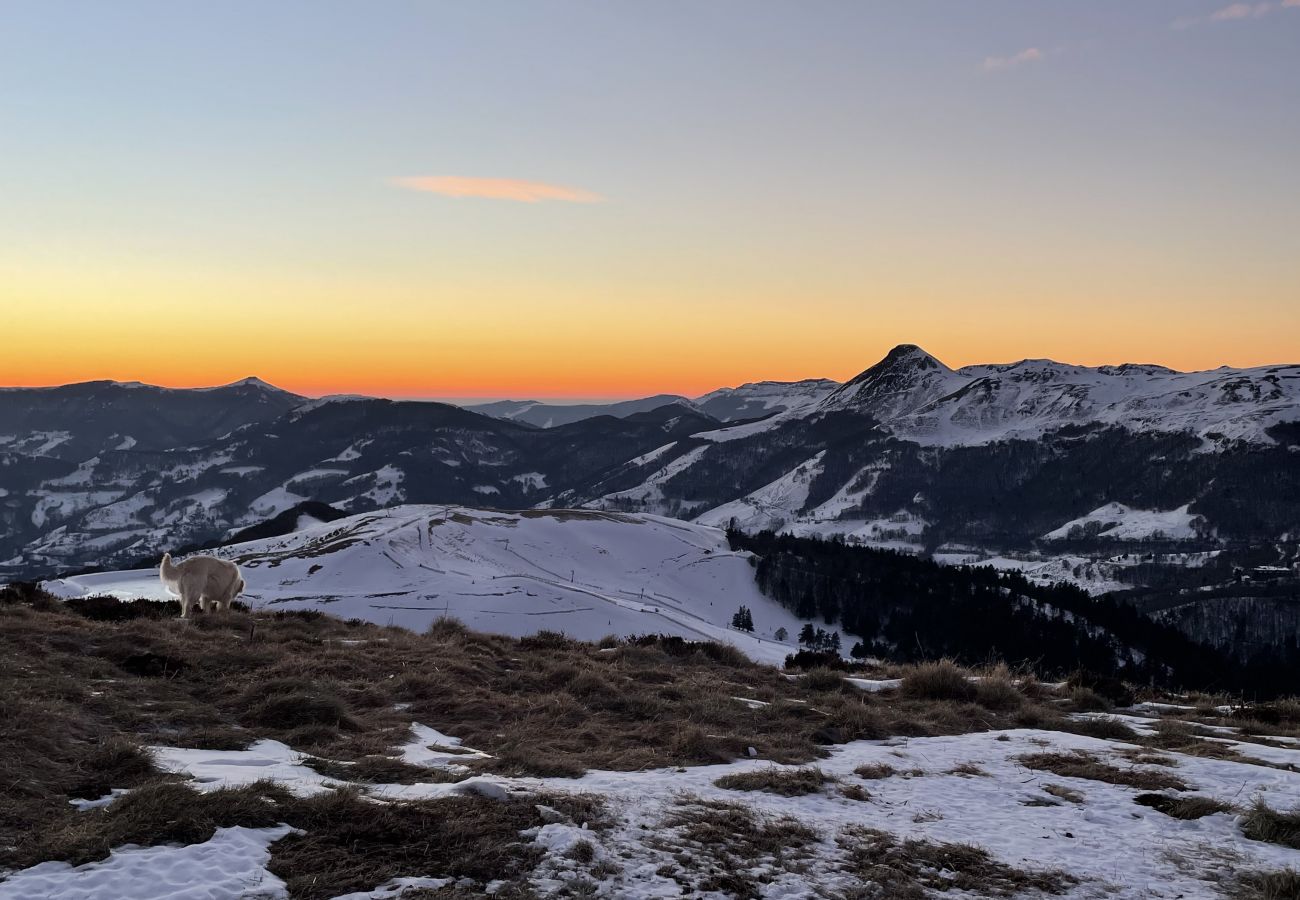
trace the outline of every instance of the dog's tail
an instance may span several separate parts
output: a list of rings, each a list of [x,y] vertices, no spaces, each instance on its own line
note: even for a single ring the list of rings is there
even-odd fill
[[[160,567],[160,577],[165,581],[176,581],[179,577],[179,570],[172,562],[170,552],[166,552],[163,556]]]

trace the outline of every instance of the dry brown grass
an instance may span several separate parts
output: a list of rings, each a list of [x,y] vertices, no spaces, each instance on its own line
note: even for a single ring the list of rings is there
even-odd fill
[[[533,800],[521,798],[499,800],[473,796],[455,797],[426,802],[374,804],[351,792],[339,791],[296,802],[285,820],[303,830],[274,844],[269,870],[286,881],[291,896],[305,900],[334,897],[341,893],[371,889],[395,877],[415,873],[437,872],[440,876],[470,879],[481,886],[496,880],[513,880],[528,873],[543,852],[520,836],[520,831],[543,823]]]
[[[875,764],[863,764],[854,769],[854,773],[864,779],[871,780],[875,780],[888,778],[898,774],[898,770],[886,763],[877,763]]]
[[[1300,809],[1287,813],[1272,809],[1261,799],[1255,802],[1242,818],[1241,825],[1243,834],[1250,839],[1274,843],[1300,850]]]
[[[1033,891],[1049,894],[1061,894],[1078,882],[1075,877],[1061,871],[1029,871],[1014,868],[995,859],[983,849],[969,845],[947,844],[911,839],[900,841],[892,834],[868,828],[849,828],[840,833],[837,841],[846,854],[845,869],[862,883],[844,896],[850,900],[885,898],[892,900],[925,900],[934,894],[954,890],[981,897],[1011,897]]]
[[[6,770],[0,798],[0,865],[31,857],[36,835],[62,832],[76,815],[66,801],[161,782],[138,748],[145,743],[235,750],[261,738],[275,738],[316,757],[331,776],[360,784],[438,780],[438,774],[413,772],[385,755],[408,738],[411,722],[427,723],[493,755],[491,760],[465,760],[474,770],[573,777],[592,767],[622,770],[735,760],[753,746],[760,757],[782,764],[807,764],[826,754],[825,745],[849,740],[926,736],[1018,727],[1073,728],[1058,712],[1036,701],[1005,670],[992,670],[978,686],[950,662],[903,669],[904,690],[880,695],[845,686],[840,673],[816,673],[794,682],[748,661],[732,647],[656,638],[604,642],[604,649],[549,632],[520,640],[474,633],[454,621],[441,621],[422,634],[308,612],[283,614],[237,611],[201,617],[192,624],[117,611],[108,600],[91,604],[99,619],[86,618],[38,593],[0,604],[0,755]],[[749,696],[766,704],[752,709],[735,698]]]
[[[282,821],[285,814],[283,805],[291,799],[285,789],[270,783],[257,783],[244,788],[199,792],[184,784],[172,782],[155,782],[136,788],[109,806],[65,817],[55,827],[33,834],[16,856],[15,865],[24,866],[48,859],[64,860],[74,865],[105,858],[111,849],[128,843],[149,846],[167,843],[188,844],[208,841],[218,827],[236,826],[267,827]]]
[[[155,783],[136,789],[108,807],[66,818],[59,828],[37,835],[15,862],[21,866],[45,859],[61,859],[77,864],[104,858],[112,848],[130,843],[148,847],[166,843],[191,844],[209,840],[217,828],[238,825],[258,828],[286,822],[300,831],[272,844],[269,870],[285,880],[294,900],[314,900],[352,891],[368,890],[396,876],[427,872],[471,880],[481,889],[491,881],[523,879],[536,864],[542,852],[519,835],[521,830],[541,825],[555,816],[598,821],[602,813],[590,807],[590,799],[542,795],[501,800],[472,795],[450,797],[433,801],[376,803],[351,788],[304,798],[294,797],[277,785],[261,782],[247,787],[201,792],[179,783]]]
[[[1140,741],[1140,736],[1137,731],[1123,721],[1109,717],[1067,718],[1064,729],[1079,734],[1106,740],[1124,741],[1131,743],[1136,743]]]
[[[809,767],[794,769],[781,769],[774,766],[746,772],[730,774],[716,780],[713,784],[724,789],[743,791],[760,791],[790,797],[821,792],[826,784],[835,780],[816,767]]]
[[[308,758],[302,763],[320,774],[338,781],[360,784],[388,784],[451,783],[460,781],[468,777],[468,773],[411,765],[393,757],[373,755],[351,762],[314,758]]]
[[[1186,820],[1193,820],[1217,813],[1231,811],[1233,806],[1209,797],[1192,796],[1188,797],[1172,797],[1164,794],[1146,793],[1133,798],[1137,804],[1151,808],[1174,818]]]
[[[1236,759],[1241,756],[1232,745],[1205,738],[1218,736],[1198,726],[1178,720],[1160,719],[1154,723],[1155,733],[1141,740],[1144,745],[1159,750],[1174,751],[1189,755],[1211,758],[1226,759]]]
[[[933,662],[922,663],[908,668],[902,676],[901,693],[910,699],[957,701],[975,701],[977,690],[975,684],[970,680],[968,671],[949,660],[940,660]]]
[[[744,805],[689,797],[683,797],[675,810],[659,826],[660,832],[652,841],[658,848],[674,853],[678,865],[664,873],[678,881],[686,894],[693,896],[698,892],[718,891],[728,896],[749,897],[759,895],[758,885],[783,871],[796,871],[809,856],[811,846],[819,840],[816,832],[794,819],[763,817]]]
[[[473,633],[457,622],[438,622],[425,635],[312,613],[270,614],[237,611],[201,617],[193,624],[116,612],[111,599],[90,604],[104,620],[84,618],[44,594],[0,604],[0,758],[6,759],[6,790],[0,792],[0,849],[0,864],[22,852],[37,831],[57,827],[71,812],[66,800],[140,785],[157,777],[137,748],[150,743],[237,750],[260,738],[274,738],[326,761],[362,761],[349,780],[410,780],[417,776],[375,759],[408,738],[411,721],[433,725],[496,757],[470,764],[508,774],[578,775],[590,767],[624,769],[733,760],[754,746],[760,756],[781,763],[805,763],[822,756],[824,743],[870,738],[958,733],[1016,724],[1018,715],[998,713],[973,704],[876,696],[845,687],[838,675],[823,691],[748,662],[731,647],[650,638],[619,643],[609,652],[550,633],[519,640]],[[749,696],[769,704],[752,710],[732,697]]]
[[[1028,768],[1051,772],[1059,776],[1099,781],[1151,791],[1170,789],[1182,791],[1189,789],[1184,782],[1170,773],[1154,769],[1122,768],[1107,764],[1092,754],[1080,751],[1069,753],[1038,753],[1018,757],[1018,761]]]
[[[1269,872],[1251,872],[1240,875],[1228,886],[1226,895],[1234,900],[1294,900],[1300,896],[1300,872],[1292,869],[1285,869]]]

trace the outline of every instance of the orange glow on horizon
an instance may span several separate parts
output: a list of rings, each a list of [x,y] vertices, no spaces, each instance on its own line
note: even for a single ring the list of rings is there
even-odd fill
[[[135,381],[175,388],[211,387],[254,376],[288,391],[310,397],[338,394],[355,394],[398,399],[481,401],[501,399],[557,401],[574,403],[629,399],[664,393],[694,397],[716,389],[764,380],[785,381],[824,377],[844,382],[879,360],[897,343],[917,343],[953,368],[974,364],[1047,357],[1066,363],[1092,366],[1125,362],[1154,363],[1185,371],[1212,369],[1220,365],[1245,366],[1292,363],[1298,360],[1281,355],[1281,346],[1221,359],[1193,350],[1162,357],[1148,353],[1118,354],[1099,348],[1074,352],[1015,352],[994,346],[981,353],[972,347],[901,336],[894,340],[873,341],[856,354],[791,352],[781,355],[776,347],[747,361],[728,356],[700,362],[691,370],[661,361],[631,358],[615,369],[612,360],[594,360],[593,371],[586,371],[579,357],[569,366],[548,369],[544,357],[516,349],[503,357],[516,359],[516,366],[503,367],[494,359],[449,361],[445,366],[424,365],[417,357],[367,360],[270,352],[260,361],[252,356],[238,362],[148,358],[138,354],[97,353],[87,346],[76,352],[32,358],[13,352],[0,359],[0,386],[37,387],[98,380]]]
[[[1085,281],[1060,290],[1050,307],[1036,299],[1047,287],[1033,283],[1012,294],[1000,285],[982,286],[959,269],[925,283],[882,271],[864,288],[848,273],[795,280],[797,284],[726,284],[718,277],[618,283],[615,272],[600,280],[446,279],[397,273],[387,280],[274,273],[88,265],[84,268],[0,265],[0,331],[6,338],[0,358],[0,386],[37,386],[106,379],[185,387],[220,385],[252,376],[303,395],[356,394],[402,398],[619,399],[666,393],[693,396],[755,380],[850,379],[901,343],[916,343],[951,367],[1045,357],[1072,364],[1157,363],[1181,370],[1300,362],[1300,305],[1290,301],[1289,288],[1257,289],[1254,315],[1224,317],[1225,285],[1209,280],[1175,287],[1136,283],[1114,302],[1095,301],[1098,286]]]

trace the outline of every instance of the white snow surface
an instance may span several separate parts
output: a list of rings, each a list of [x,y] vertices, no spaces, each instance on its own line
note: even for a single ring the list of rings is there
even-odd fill
[[[63,862],[48,862],[17,872],[0,883],[0,900],[105,900],[109,898],[129,898],[133,900],[270,900],[287,897],[285,883],[265,869],[270,860],[269,846],[292,831],[286,824],[274,827],[255,829],[240,827],[219,828],[207,842],[182,846],[166,845],[147,848],[129,845],[114,849],[107,859],[75,867]]]
[[[1197,517],[1188,511],[1188,505],[1166,511],[1134,509],[1121,503],[1114,502],[1103,505],[1082,517],[1068,521],[1042,536],[1046,540],[1063,540],[1068,538],[1070,530],[1077,525],[1082,528],[1095,521],[1100,528],[1098,536],[1121,540],[1145,540],[1154,537],[1157,532],[1170,539],[1194,538],[1197,533],[1191,522]]]
[[[313,525],[288,535],[226,547],[212,552],[239,562],[247,587],[242,599],[258,608],[311,609],[422,631],[441,616],[451,616],[478,630],[517,636],[553,629],[583,640],[651,633],[675,634],[692,640],[724,640],[759,661],[778,663],[798,647],[772,638],[778,628],[796,636],[803,622],[758,590],[748,554],[732,552],[721,529],[656,516],[568,510],[505,512],[413,504]],[[62,597],[107,593],[124,597],[167,598],[154,569],[90,574],[47,582],[46,587]],[[750,608],[756,629],[752,635],[730,628],[731,619],[741,604]]]
[[[790,516],[790,511],[802,508],[806,502],[811,481],[820,472],[823,450],[777,479],[740,499],[720,505],[696,517],[696,522],[725,528],[734,518],[740,530],[757,531],[766,529],[779,530],[785,526]]]

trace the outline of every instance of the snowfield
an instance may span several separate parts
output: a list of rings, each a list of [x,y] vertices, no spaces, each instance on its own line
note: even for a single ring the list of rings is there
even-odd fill
[[[438,506],[405,506],[309,526],[288,536],[229,546],[212,552],[240,563],[247,586],[243,599],[256,608],[313,609],[421,631],[441,616],[456,618],[475,629],[517,637],[551,629],[584,640],[655,633],[730,643],[758,661],[779,663],[793,650],[802,621],[757,590],[748,554],[732,552],[720,529],[656,516],[561,510],[502,512]],[[125,598],[167,599],[154,569],[86,575],[46,582],[47,590],[64,597],[106,593]],[[756,631],[750,634],[729,627],[732,617],[742,604],[751,610]],[[789,634],[786,642],[774,639],[781,627]]]

